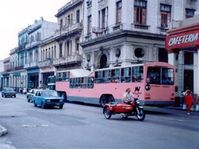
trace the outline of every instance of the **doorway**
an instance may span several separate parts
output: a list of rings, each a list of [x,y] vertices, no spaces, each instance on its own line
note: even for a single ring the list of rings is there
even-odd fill
[[[184,70],[184,90],[191,89],[189,90],[193,91],[193,85],[194,87],[193,82],[194,75],[193,77],[194,73],[193,70]]]
[[[103,54],[100,59],[100,68],[106,68],[107,66],[107,56],[104,54]]]

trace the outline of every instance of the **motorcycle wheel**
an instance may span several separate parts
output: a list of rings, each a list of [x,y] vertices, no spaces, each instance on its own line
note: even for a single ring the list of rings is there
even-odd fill
[[[122,118],[127,119],[129,115],[130,114],[123,113],[122,116]]]
[[[105,106],[107,107],[104,107],[103,112],[104,116],[106,119],[110,119],[112,115],[111,111],[110,111],[109,107]]]
[[[139,121],[143,121],[145,118],[145,113],[143,109],[137,108],[136,109],[136,116]]]

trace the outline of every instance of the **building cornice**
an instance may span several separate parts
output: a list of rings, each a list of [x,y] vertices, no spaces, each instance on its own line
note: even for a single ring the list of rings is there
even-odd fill
[[[121,31],[105,35],[106,36],[97,37],[99,38],[92,39],[88,41],[82,42],[80,45],[84,48],[85,48],[89,46],[95,45],[96,44],[105,42],[120,38],[127,37],[134,37],[140,39],[138,38],[143,39],[148,39],[164,41],[165,39],[165,35],[159,34],[150,33],[144,32],[134,31],[125,30]]]
[[[63,15],[63,14],[69,11],[74,8],[83,3],[84,0],[76,0],[74,1],[75,0],[68,2],[66,5],[59,9],[57,14],[54,16],[59,17]]]

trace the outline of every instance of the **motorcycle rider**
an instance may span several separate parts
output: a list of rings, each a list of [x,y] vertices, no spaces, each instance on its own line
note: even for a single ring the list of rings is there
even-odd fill
[[[129,88],[127,88],[123,96],[122,102],[123,101],[125,103],[129,104],[134,101],[134,98],[132,92],[131,94],[131,89]]]

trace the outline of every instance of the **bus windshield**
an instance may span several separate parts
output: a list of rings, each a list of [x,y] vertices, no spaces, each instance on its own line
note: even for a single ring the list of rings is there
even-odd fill
[[[173,85],[174,83],[174,69],[170,68],[158,67],[148,67],[147,74],[147,78],[149,79],[149,83],[152,84],[156,84],[169,85]]]

